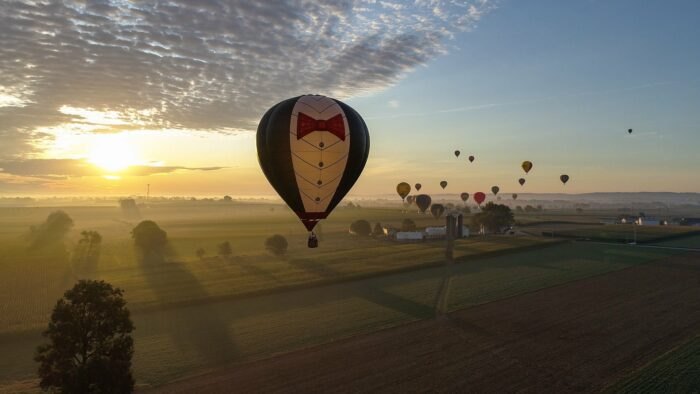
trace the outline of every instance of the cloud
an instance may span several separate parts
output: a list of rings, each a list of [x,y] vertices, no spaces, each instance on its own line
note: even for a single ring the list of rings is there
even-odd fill
[[[36,178],[48,180],[62,180],[70,178],[86,177],[91,176],[104,176],[106,172],[93,164],[83,159],[29,159],[27,160],[0,161],[0,174],[7,174],[16,176]],[[212,171],[222,169],[225,167],[199,167],[134,165],[118,172],[121,176],[145,176],[159,174],[166,174],[181,170],[188,171]]]
[[[303,93],[319,93],[345,98],[386,88],[413,70],[446,50],[446,41],[458,32],[471,29],[494,5],[486,0],[443,0],[417,1],[331,0],[321,2],[306,0],[253,1],[217,0],[69,0],[49,2],[6,0],[0,3],[0,76],[0,138],[0,159],[24,157],[36,150],[35,141],[52,137],[36,130],[63,124],[83,124],[91,132],[113,132],[134,129],[252,130],[265,109],[282,99]]]
[[[393,109],[399,108],[400,104],[398,100],[391,100],[389,101],[388,102],[388,106]]]

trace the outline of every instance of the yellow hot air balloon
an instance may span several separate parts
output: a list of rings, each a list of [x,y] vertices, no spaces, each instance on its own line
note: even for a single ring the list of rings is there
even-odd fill
[[[524,161],[521,166],[525,172],[525,173],[529,173],[533,166],[532,162],[528,161]]]
[[[402,182],[398,184],[396,188],[397,192],[402,199],[403,201],[407,197],[411,190],[411,186],[408,183],[404,182]]]

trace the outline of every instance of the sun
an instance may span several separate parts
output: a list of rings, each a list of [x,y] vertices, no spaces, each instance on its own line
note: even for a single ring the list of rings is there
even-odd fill
[[[115,134],[113,135],[102,135],[97,137],[92,143],[89,149],[88,157],[88,161],[106,171],[113,173],[122,171],[131,166],[138,164],[138,154],[137,149],[134,144],[127,140],[124,135]]]

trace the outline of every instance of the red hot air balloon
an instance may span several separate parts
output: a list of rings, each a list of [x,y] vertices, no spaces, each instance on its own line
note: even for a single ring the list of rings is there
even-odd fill
[[[280,196],[297,215],[310,233],[320,220],[325,219],[347,194],[361,174],[368,157],[370,142],[367,126],[359,114],[349,106],[335,99],[318,95],[304,95],[282,101],[268,110],[259,123],[257,133],[257,147],[259,163],[267,179]],[[309,238],[309,247],[315,247],[316,238],[312,232]]]
[[[485,201],[486,197],[485,193],[481,192],[476,192],[473,197],[479,206],[480,205]]]
[[[520,178],[518,181],[521,186],[523,186],[525,184],[526,180],[524,178]]]
[[[468,158],[469,161],[472,162],[476,159],[475,158],[473,155],[470,155]]]
[[[414,186],[417,192],[418,191],[422,188],[422,186],[420,183],[416,183]]]
[[[443,188],[441,189],[445,189],[448,184],[447,181],[442,181],[441,180],[440,185]]]

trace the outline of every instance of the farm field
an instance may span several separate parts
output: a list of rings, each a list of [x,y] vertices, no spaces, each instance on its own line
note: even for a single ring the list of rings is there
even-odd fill
[[[635,373],[630,377],[611,387],[607,392],[624,393],[688,393],[700,391],[700,336],[682,345]]]
[[[461,310],[436,320],[426,320],[256,362],[248,363],[163,386],[157,391],[170,393],[235,391],[294,392],[404,392],[418,389],[445,392],[543,392],[600,391],[700,332],[700,272],[697,268],[700,257],[696,254],[675,257]],[[634,392],[649,392],[651,387],[674,387],[685,393],[696,384],[697,352],[697,345],[693,343],[680,354],[653,364],[650,372],[662,372],[668,362],[687,367],[677,378],[684,382],[675,386],[643,386],[654,381],[634,381],[622,387]],[[276,379],[268,378],[272,370]]]
[[[658,242],[655,242],[654,245],[673,247],[690,248],[700,249],[700,235],[691,235],[691,236],[675,239]]]
[[[157,309],[134,313],[136,350],[134,363],[137,380],[141,386],[157,385],[188,375],[214,368],[223,364],[265,357],[434,316],[434,306],[446,269],[438,267],[250,298]],[[564,243],[541,249],[529,250],[487,258],[475,258],[453,266],[447,271],[451,276],[448,303],[450,309],[476,305],[559,284],[633,266],[667,256],[674,251],[630,248],[624,245],[591,245]],[[34,348],[39,341],[38,332],[0,335],[0,351],[9,356],[0,360],[0,384],[7,388],[32,377],[35,366],[31,359]],[[315,267],[305,267],[314,273]]]
[[[306,233],[287,210],[270,211],[270,206],[234,207],[221,215],[221,207],[204,207],[174,210],[170,207],[154,208],[149,216],[168,232],[171,248],[168,261],[154,264],[138,262],[130,235],[131,224],[118,219],[120,212],[106,208],[66,208],[66,212],[74,219],[76,228],[67,247],[31,251],[22,237],[32,223],[40,223],[51,209],[0,210],[7,224],[0,242],[0,334],[39,329],[45,325],[54,302],[79,278],[102,279],[125,290],[131,311],[136,312],[183,304],[194,304],[263,293],[293,287],[306,286],[440,264],[444,255],[444,241],[400,244],[384,240],[352,237],[346,232],[350,222],[362,216],[372,221],[396,224],[411,215],[420,226],[433,225],[441,223],[425,215],[405,214],[394,210],[375,210],[339,211],[338,220],[329,221],[322,231],[321,248],[310,250],[306,248]],[[474,237],[456,242],[455,257],[459,259],[512,249],[539,245],[552,241],[537,237]],[[71,265],[69,254],[80,229],[96,229],[104,236],[98,266],[86,268]],[[292,245],[285,258],[273,257],[263,249],[264,239],[270,235],[269,228],[280,228]],[[194,250],[201,246],[216,255],[216,244],[228,240],[232,243],[234,252],[230,260],[211,255],[201,260],[194,256]]]
[[[621,242],[632,242],[634,239],[634,231],[636,226],[636,232],[637,242],[645,243],[662,241],[666,238],[681,236],[685,234],[691,235],[697,232],[697,228],[682,226],[642,226],[622,225],[603,225],[599,226],[589,226],[578,228],[571,230],[555,231],[554,237],[559,236],[582,238],[587,238],[598,241]]]

